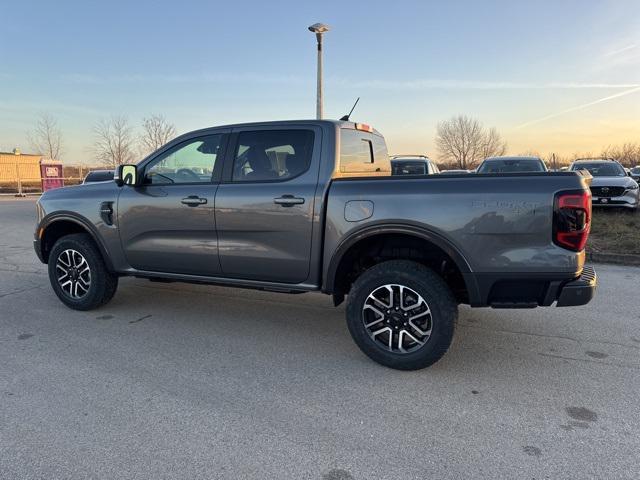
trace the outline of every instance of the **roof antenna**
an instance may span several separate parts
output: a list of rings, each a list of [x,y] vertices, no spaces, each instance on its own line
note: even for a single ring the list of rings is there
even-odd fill
[[[360,99],[360,97],[358,97],[353,106],[350,112],[346,115],[340,118],[341,121],[349,121],[350,117],[354,110]]]

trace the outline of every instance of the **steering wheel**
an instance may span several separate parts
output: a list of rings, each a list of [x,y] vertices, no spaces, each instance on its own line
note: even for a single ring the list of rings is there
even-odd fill
[[[185,179],[185,180],[192,179],[195,181],[201,181],[201,179],[196,173],[191,170],[187,168],[181,168],[176,171],[176,174],[181,177]]]

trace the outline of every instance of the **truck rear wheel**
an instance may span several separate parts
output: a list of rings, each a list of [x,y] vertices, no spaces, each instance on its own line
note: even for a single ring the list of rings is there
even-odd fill
[[[118,277],[107,270],[101,254],[89,234],[72,234],[60,238],[54,245],[49,256],[48,265],[49,278],[54,291],[60,300],[69,307],[76,310],[89,310],[97,308],[111,300],[117,289]]]
[[[365,354],[378,363],[398,370],[414,370],[427,367],[438,361],[447,351],[451,344],[458,312],[456,300],[446,283],[433,271],[417,262],[402,260],[393,260],[378,264],[364,272],[355,282],[348,297],[346,312],[348,328],[355,342]]]

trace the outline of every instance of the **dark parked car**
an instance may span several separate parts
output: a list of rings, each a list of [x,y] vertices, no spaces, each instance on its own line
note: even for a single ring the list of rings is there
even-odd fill
[[[119,166],[113,182],[100,182],[47,191],[37,203],[38,223],[33,244],[40,260],[47,264],[52,289],[69,308],[88,311],[112,300],[122,275],[156,280],[219,284],[288,293],[319,291],[331,295],[336,306],[347,297],[346,315],[349,332],[363,352],[379,363],[398,369],[417,369],[431,365],[444,355],[452,341],[459,303],[477,307],[516,308],[581,305],[590,301],[596,289],[595,270],[585,265],[585,247],[591,222],[590,176],[587,172],[446,176],[393,176],[384,137],[367,125],[339,121],[313,120],[244,124],[204,129],[180,136],[138,164]],[[140,294],[137,304],[148,301]]]
[[[636,182],[640,182],[640,165],[639,165],[630,169],[631,176]]]
[[[391,158],[392,175],[431,175],[440,173],[439,169],[436,163],[427,157],[419,155],[413,156],[408,155],[406,156],[395,156]]]
[[[631,209],[637,209],[640,203],[640,193],[638,183],[627,174],[623,166],[615,160],[605,159],[580,159],[572,163],[570,167],[571,171],[587,170],[593,177],[590,189],[591,189],[593,205],[599,207],[621,207]]]
[[[87,183],[108,181],[112,181],[114,177],[114,170],[93,170],[88,173],[85,177],[83,183]]]
[[[478,168],[476,173],[514,173],[537,172],[546,172],[548,170],[545,164],[540,158],[534,157],[491,157],[484,160]]]

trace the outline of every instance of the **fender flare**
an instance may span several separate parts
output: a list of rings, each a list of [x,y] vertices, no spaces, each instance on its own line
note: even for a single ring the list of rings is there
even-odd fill
[[[477,298],[480,293],[469,263],[461,252],[449,240],[438,234],[422,227],[404,224],[378,224],[364,227],[352,233],[338,245],[332,256],[327,269],[322,290],[327,293],[333,293],[338,267],[347,251],[354,245],[364,239],[383,234],[406,234],[430,242],[445,252],[453,261],[462,274],[470,300]]]
[[[39,228],[43,228],[43,236],[45,235],[48,228],[56,223],[63,221],[71,222],[81,227],[90,235],[100,251],[106,266],[109,271],[114,272],[113,265],[107,249],[102,240],[94,225],[82,216],[70,211],[60,211],[51,213],[44,217],[40,223]],[[42,259],[46,258],[42,243],[39,239],[38,243],[39,255]]]

